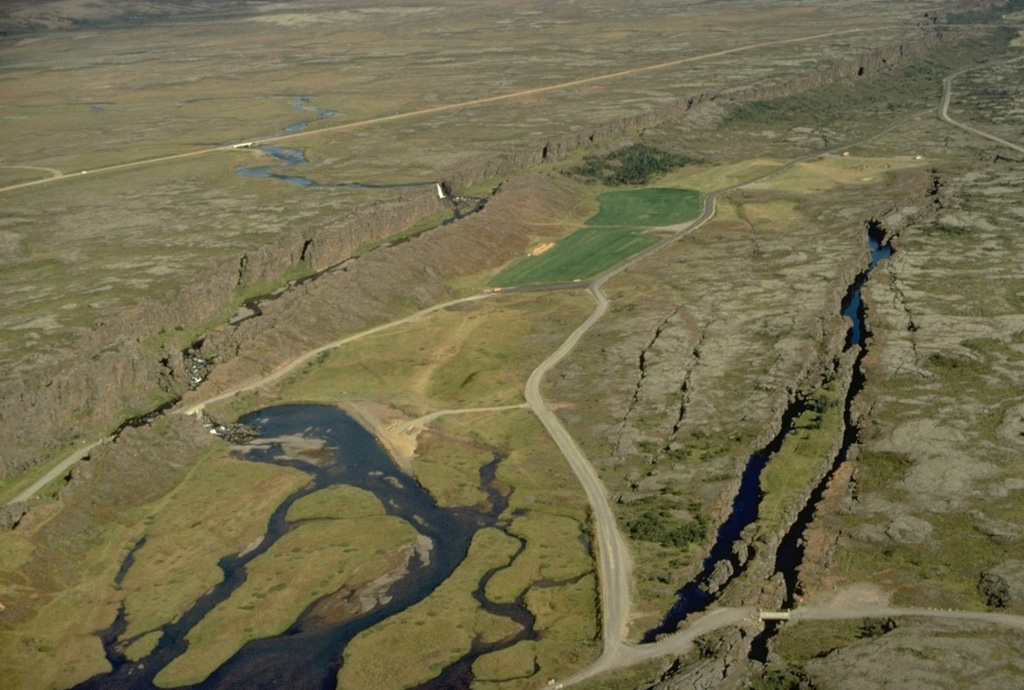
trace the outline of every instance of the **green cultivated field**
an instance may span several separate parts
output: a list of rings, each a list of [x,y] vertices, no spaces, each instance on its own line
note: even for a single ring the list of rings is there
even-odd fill
[[[678,224],[694,219],[699,215],[701,198],[698,191],[690,189],[660,188],[613,191],[602,193],[598,199],[600,206],[599,212],[585,222],[588,227],[614,226],[637,227],[662,227]]]
[[[700,212],[700,193],[694,190],[684,189],[653,188],[602,193],[598,198],[600,205],[599,212],[586,221],[585,226],[559,242],[550,250],[539,255],[524,258],[498,274],[489,284],[503,287],[537,283],[558,282],[590,278],[657,242],[659,237],[646,233],[647,229],[676,225],[696,218]]]

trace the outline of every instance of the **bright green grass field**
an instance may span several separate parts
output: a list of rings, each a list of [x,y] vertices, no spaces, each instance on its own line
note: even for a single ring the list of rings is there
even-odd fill
[[[701,212],[701,197],[698,190],[666,188],[644,188],[646,189],[610,191],[602,194],[598,197],[600,206],[598,212],[584,223],[589,227],[616,226],[648,228],[674,225],[696,218]]]
[[[606,192],[597,197],[600,204],[599,212],[586,221],[585,226],[557,243],[553,248],[537,256],[523,258],[507,268],[490,281],[489,285],[506,287],[519,285],[567,281],[590,278],[659,241],[659,237],[644,232],[649,228],[675,225],[698,217],[700,213],[700,194],[696,190],[653,188],[647,189]]]

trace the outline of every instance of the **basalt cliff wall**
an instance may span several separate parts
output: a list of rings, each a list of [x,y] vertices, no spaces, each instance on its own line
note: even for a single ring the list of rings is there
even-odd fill
[[[80,338],[73,357],[39,366],[32,375],[4,383],[0,397],[0,477],[10,477],[50,457],[78,439],[93,438],[116,426],[127,416],[142,413],[187,390],[189,380],[179,343],[167,333],[194,331],[223,317],[239,286],[275,279],[296,262],[318,272],[343,262],[362,243],[385,239],[433,212],[443,203],[430,186],[418,190],[389,192],[331,226],[293,232],[208,268],[174,294],[148,299],[96,323],[93,332]],[[377,249],[346,270],[338,281],[325,281],[321,285],[345,284],[332,307],[310,316],[312,328],[304,334],[289,327],[287,337],[272,336],[276,316],[272,312],[234,328],[222,327],[207,336],[202,352],[217,358],[217,380],[240,377],[273,365],[296,353],[299,346],[315,346],[327,311],[332,334],[386,320],[402,303],[426,306],[450,294],[440,278],[483,270],[514,258],[526,242],[522,227],[515,241],[484,220],[515,211],[516,204],[542,208],[533,202],[540,188],[525,192],[517,187],[496,195],[484,213],[431,231],[414,241]],[[617,119],[592,128],[537,140],[495,156],[472,158],[441,174],[449,188],[457,190],[478,179],[501,176],[547,161],[560,160],[574,150],[695,113],[704,105],[774,99],[844,80],[858,79],[893,67],[908,56],[930,50],[946,39],[933,31],[924,31],[914,40],[882,48],[779,83],[761,84],[720,93],[696,92],[666,108]],[[273,310],[294,309],[308,299],[323,307],[320,278],[288,292],[287,298],[275,301]],[[390,271],[404,271],[409,280],[388,283]],[[432,263],[424,257],[442,246],[445,254]],[[247,363],[225,366],[240,353],[247,353]],[[252,361],[257,354],[266,360],[258,365]]]

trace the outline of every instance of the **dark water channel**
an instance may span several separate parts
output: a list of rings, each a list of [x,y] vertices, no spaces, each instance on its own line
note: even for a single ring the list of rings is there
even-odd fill
[[[720,583],[719,589],[744,571],[737,547],[743,530],[757,520],[760,495],[760,475],[772,455],[779,450],[792,427],[792,423],[804,410],[803,400],[790,405],[784,415],[781,430],[769,444],[750,457],[741,478],[741,483],[728,518],[719,528],[713,545],[697,577],[684,585],[677,593],[678,598],[660,625],[646,632],[642,642],[654,642],[660,635],[673,632],[688,615],[705,610],[717,597],[709,591],[709,585],[720,562],[728,562],[731,571],[724,583]]]
[[[743,548],[740,541],[743,530],[757,520],[760,497],[760,475],[771,456],[780,449],[795,420],[806,408],[806,402],[798,399],[789,406],[784,414],[780,432],[767,446],[751,456],[745,469],[729,518],[720,526],[711,550],[703,563],[700,573],[677,592],[678,599],[660,624],[646,633],[642,641],[651,643],[660,635],[673,632],[688,615],[706,610],[716,597],[708,587],[721,563],[728,562],[727,577],[720,578],[716,592],[744,571],[739,553]],[[803,536],[827,484],[838,467],[846,460],[849,449],[857,439],[857,430],[850,418],[850,404],[863,385],[864,378],[861,366],[867,333],[865,325],[861,291],[874,267],[892,254],[892,247],[884,243],[885,231],[876,221],[868,223],[868,240],[871,257],[869,268],[858,276],[851,285],[842,303],[842,312],[851,322],[844,351],[854,347],[860,348],[854,367],[853,377],[844,407],[844,429],[841,450],[834,459],[831,469],[813,491],[794,524],[784,537],[776,554],[775,572],[782,573],[786,584],[787,596],[784,608],[792,608],[796,595],[796,572],[803,558]],[[775,629],[770,627],[754,642],[753,659],[767,654],[767,639]]]
[[[311,104],[311,96],[297,96],[292,101],[291,106],[293,110],[302,111],[308,111],[316,114],[317,119],[325,119],[334,117],[340,114],[337,110],[321,109]],[[304,131],[310,122],[304,121],[287,126],[284,130],[287,135]]]
[[[845,351],[858,347],[853,367],[851,383],[844,402],[842,443],[829,469],[812,491],[806,503],[798,514],[796,519],[781,541],[776,554],[774,572],[781,574],[785,583],[786,593],[782,608],[791,609],[796,605],[799,595],[797,573],[803,562],[805,553],[804,537],[827,487],[838,469],[848,458],[850,449],[858,440],[858,429],[851,416],[852,401],[863,388],[865,380],[862,363],[867,351],[865,346],[868,334],[861,292],[872,271],[879,263],[892,255],[893,249],[885,240],[885,231],[876,221],[868,223],[868,240],[870,252],[870,265],[852,284],[843,302],[842,314],[852,321],[847,337]],[[765,622],[765,629],[752,641],[750,658],[763,664],[767,662],[769,641],[778,630],[779,622]]]
[[[782,573],[786,583],[787,597],[783,607],[790,608],[796,603],[797,590],[796,572],[803,560],[804,550],[803,537],[826,488],[834,473],[847,458],[850,448],[858,441],[858,430],[851,417],[851,405],[857,394],[862,390],[865,379],[861,363],[867,351],[865,347],[867,336],[864,308],[861,297],[861,291],[871,272],[879,262],[891,257],[892,247],[884,243],[884,233],[879,226],[869,225],[869,246],[871,253],[871,262],[868,270],[859,275],[851,287],[843,304],[843,314],[849,318],[852,325],[847,337],[846,350],[856,347],[860,349],[855,359],[850,387],[844,402],[843,419],[843,438],[840,448],[829,470],[815,488],[792,526],[782,540],[776,555],[775,572]]]
[[[247,452],[249,461],[292,467],[309,474],[310,483],[287,498],[271,515],[259,546],[219,561],[225,579],[191,605],[178,621],[159,628],[164,635],[152,653],[138,662],[128,662],[116,642],[126,629],[123,607],[112,627],[98,634],[114,671],[94,677],[76,687],[83,689],[118,688],[151,689],[157,672],[187,649],[186,635],[211,610],[230,596],[246,579],[246,566],[297,525],[284,517],[294,502],[320,489],[345,484],[372,492],[382,503],[387,514],[402,517],[433,544],[426,559],[412,557],[408,574],[389,587],[383,603],[351,620],[338,623],[313,615],[316,601],[284,633],[276,637],[251,641],[201,684],[191,687],[203,689],[246,688],[334,688],[343,650],[357,634],[424,599],[462,564],[475,532],[490,525],[505,528],[497,519],[507,508],[507,498],[496,485],[495,474],[500,456],[480,470],[480,486],[488,500],[473,508],[442,508],[411,478],[401,473],[373,436],[342,411],[329,406],[293,405],[264,409],[239,420],[256,428],[262,440],[292,435],[323,439],[334,458],[322,464],[282,458],[280,443]],[[509,617],[521,625],[519,634],[491,645],[478,647],[446,673],[452,687],[469,686],[469,666],[478,655],[506,647],[522,639],[535,639],[532,616],[521,601],[508,605],[491,604],[482,594],[483,589],[498,567],[485,575],[475,596],[483,608],[496,615]],[[116,583],[117,587],[146,543],[142,539],[126,558]],[[239,497],[239,510],[245,510],[244,496]]]

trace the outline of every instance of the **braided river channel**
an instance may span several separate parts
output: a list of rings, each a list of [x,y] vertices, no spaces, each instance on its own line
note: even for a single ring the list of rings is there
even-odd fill
[[[401,472],[372,435],[338,408],[316,405],[287,405],[260,410],[240,419],[260,433],[244,457],[250,461],[291,467],[309,474],[311,482],[288,497],[270,516],[264,536],[256,547],[220,560],[225,579],[196,601],[177,621],[161,626],[162,637],[154,650],[140,661],[128,661],[120,650],[132,640],[119,640],[125,629],[123,608],[112,626],[99,634],[114,670],[92,678],[76,687],[83,689],[150,689],[159,671],[188,648],[187,634],[202,618],[246,581],[246,566],[297,525],[286,518],[292,503],[316,491],[343,483],[371,492],[380,500],[387,514],[403,518],[419,532],[421,548],[411,558],[407,573],[391,585],[373,608],[338,622],[316,615],[317,604],[331,595],[312,603],[281,636],[252,640],[196,688],[334,688],[344,648],[357,634],[421,601],[450,576],[463,561],[475,533],[483,527],[503,527],[498,518],[507,508],[506,496],[497,489],[494,477],[501,455],[480,469],[480,487],[488,498],[482,504],[468,508],[441,508],[415,480]],[[468,686],[470,662],[478,656],[534,637],[532,616],[521,601],[502,605],[490,603],[481,593],[492,572],[486,574],[476,598],[484,609],[517,622],[520,632],[497,643],[476,647],[442,676],[449,684]],[[279,439],[291,436],[322,440],[329,453],[315,462],[285,456]],[[146,543],[142,539],[125,560],[117,585]],[[238,510],[245,510],[244,497],[240,497]],[[423,687],[440,687],[433,682]]]

